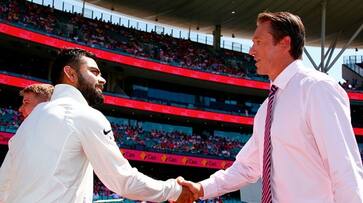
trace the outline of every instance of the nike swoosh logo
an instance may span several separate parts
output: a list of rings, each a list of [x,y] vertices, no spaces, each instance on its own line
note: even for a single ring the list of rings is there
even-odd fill
[[[112,131],[113,130],[108,130],[107,132],[104,128],[103,132],[105,136],[106,135]]]

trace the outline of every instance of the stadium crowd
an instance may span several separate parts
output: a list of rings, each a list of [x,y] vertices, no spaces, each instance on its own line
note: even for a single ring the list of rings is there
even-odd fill
[[[166,34],[159,34],[154,31],[150,33],[138,30],[134,28],[129,28],[108,22],[101,19],[92,19],[86,18],[77,13],[68,13],[22,0],[18,1],[4,0],[0,2],[0,20],[45,33],[56,37],[75,42],[80,44],[146,59],[181,67],[238,77],[243,77],[249,79],[263,80],[266,81],[266,77],[258,76],[255,70],[253,58],[246,54],[234,51],[224,49],[217,51],[210,46],[194,42],[184,39],[178,39]],[[347,81],[340,84],[347,90],[363,90],[363,85],[359,84],[355,81]]]
[[[116,142],[121,147],[133,148],[170,153],[188,154],[199,155],[204,155],[217,157],[232,158],[236,154],[243,144],[237,141],[215,136],[208,137],[203,139],[202,136],[194,135],[188,135],[185,133],[176,131],[172,132],[166,132],[158,130],[145,131],[143,128],[132,125],[127,125],[123,124],[112,117],[108,117],[111,122],[113,129]],[[0,107],[0,131],[2,132],[15,133],[21,122],[21,117],[19,112],[9,107]],[[94,200],[119,199],[126,203],[139,202],[126,199],[110,191],[95,177],[94,188]],[[222,200],[218,198],[213,200],[203,201],[199,201],[205,203],[218,203]],[[238,200],[232,199],[223,199],[222,202],[235,202]],[[363,145],[359,145],[361,154],[363,158]]]
[[[361,84],[359,84],[357,80],[353,80],[350,82],[351,81],[339,82],[339,83],[344,89],[349,90],[358,91],[362,91],[363,89],[363,83]]]
[[[92,19],[86,18],[77,13],[67,13],[51,8],[32,3],[25,0],[16,1],[6,0],[0,1],[0,20],[6,22],[22,26],[67,40],[71,40],[81,44],[142,58],[147,60],[151,59],[160,62],[182,67],[219,74],[225,74],[230,76],[261,80],[267,80],[266,77],[262,77],[257,75],[255,70],[253,58],[248,55],[243,53],[223,49],[219,51],[214,50],[211,46],[193,42],[189,40],[175,38],[166,34],[157,34],[155,31],[150,33],[141,31],[134,28],[129,28],[115,24],[110,21],[106,22],[102,19]],[[347,81],[340,84],[347,90],[363,90],[363,84],[358,85],[356,81]]]
[[[223,158],[232,159],[243,145],[243,143],[239,140],[234,140],[218,136],[202,136],[193,134],[191,135],[176,130],[171,132],[167,132],[162,130],[153,130],[147,131],[140,127],[133,125],[127,125],[117,121],[114,117],[108,117],[111,123],[113,129],[115,140],[120,147],[150,151],[188,155],[201,156],[207,156],[217,158]],[[21,122],[21,118],[19,112],[11,108],[0,107],[0,129],[4,132],[15,133]]]
[[[149,33],[117,25],[97,19],[92,20],[75,14],[58,11],[49,7],[45,7],[22,0],[17,1],[3,0],[0,4],[0,19],[5,22],[11,23],[25,27],[67,40],[71,40],[76,43],[142,58],[147,60],[151,59],[160,62],[191,69],[252,79],[266,79],[256,75],[252,58],[246,54],[227,50],[216,51],[207,45],[196,43],[189,40],[177,39],[170,36],[154,32]],[[244,143],[234,140],[230,140],[224,137],[212,136],[207,137],[194,134],[190,135],[180,131],[167,132],[162,130],[146,130],[141,127],[111,121],[116,143],[122,147],[158,152],[209,156],[229,159],[233,158],[242,147]],[[0,112],[0,131],[14,133],[21,123],[20,114],[10,107],[1,107]],[[120,195],[110,192],[96,177],[94,185],[94,200],[103,199],[121,199]],[[356,90],[363,90],[363,88],[347,82],[341,85],[347,89]],[[219,198],[208,202],[222,202]],[[362,123],[361,118],[353,122]],[[363,156],[363,147],[360,146],[361,153]],[[124,199],[124,202],[136,202]]]
[[[169,153],[189,154],[198,155],[205,155],[219,157],[232,158],[238,151],[242,147],[242,143],[234,140],[229,140],[218,136],[203,138],[197,135],[188,135],[185,133],[176,131],[172,132],[166,132],[158,130],[146,131],[140,127],[136,127],[133,125],[126,125],[116,121],[118,119],[111,117],[107,117],[111,122],[116,142],[121,147],[134,148]],[[0,131],[2,132],[15,133],[22,121],[19,112],[10,107],[0,107]],[[94,183],[94,201],[99,200],[116,199],[131,203],[141,201],[134,201],[123,198],[119,195],[108,190],[96,176]],[[221,198],[211,199],[213,200],[198,201],[201,203],[217,203],[221,202]],[[223,202],[237,202],[239,201],[224,196]]]
[[[123,92],[121,93],[111,93],[106,90],[105,93],[114,96],[134,99],[154,103],[171,106],[184,107],[184,108],[223,113],[245,116],[254,116],[261,104],[249,98],[233,99],[234,103],[222,98],[203,96],[205,95],[185,94],[180,94],[176,92],[168,91],[147,87],[148,89],[154,91],[142,91],[135,89],[127,93]],[[0,65],[3,70],[0,70],[0,74],[4,74],[21,78],[24,78],[45,83],[50,83],[46,79],[49,73],[40,68],[36,64],[32,64],[32,62],[25,62],[22,60],[6,60],[6,58],[14,58],[4,53],[4,56],[0,56]],[[208,100],[208,102],[200,102],[200,100]],[[186,95],[189,97],[187,98],[182,95]]]
[[[116,143],[122,148],[136,149],[141,150],[157,152],[179,154],[197,156],[211,157],[215,158],[232,159],[243,146],[243,145],[247,140],[249,136],[241,134],[240,139],[224,137],[216,135],[212,136],[203,136],[195,134],[188,134],[188,133],[176,130],[163,130],[157,129],[145,130],[141,127],[134,124],[125,124],[124,122],[120,122],[120,118],[111,117],[107,117],[111,124],[113,130]],[[0,131],[14,134],[22,122],[20,113],[10,107],[0,107]],[[361,148],[361,152],[363,155],[363,145]]]
[[[243,145],[242,143],[236,140],[228,139],[224,137],[214,136],[203,137],[195,134],[189,135],[183,132],[179,131],[166,132],[161,130],[156,130],[146,131],[141,127],[139,127],[111,122],[113,129],[116,142],[121,146],[129,148],[168,153],[188,154],[200,156],[200,155],[231,159],[236,155]]]
[[[76,13],[67,13],[54,9],[50,7],[46,7],[23,0],[15,1],[5,0],[0,2],[0,19],[5,22],[24,27],[63,39],[73,41],[85,45],[98,48],[138,57],[148,60],[150,59],[176,66],[237,77],[243,77],[253,79],[265,80],[267,79],[256,75],[253,58],[247,54],[239,52],[222,49],[218,51],[207,45],[202,44],[183,39],[178,39],[166,34],[158,34],[154,31],[150,33],[141,31],[134,28],[129,28],[106,22],[100,19],[93,19],[85,18]]]
[[[0,110],[0,131],[3,132],[11,133],[15,133],[21,123],[21,117],[20,113],[16,110],[12,109],[11,107],[5,108],[6,107],[1,107]]]

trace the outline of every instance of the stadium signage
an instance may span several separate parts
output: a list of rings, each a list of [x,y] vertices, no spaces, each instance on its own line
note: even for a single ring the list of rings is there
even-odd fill
[[[169,154],[142,151],[126,149],[121,149],[121,151],[126,159],[137,161],[144,161],[148,162],[165,164],[178,165],[197,167],[209,168],[216,169],[224,169],[228,167],[232,164],[232,161],[206,158],[195,157]]]

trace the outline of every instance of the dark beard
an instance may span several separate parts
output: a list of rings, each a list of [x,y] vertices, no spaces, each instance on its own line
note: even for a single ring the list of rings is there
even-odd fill
[[[93,107],[97,105],[103,104],[104,100],[102,93],[98,92],[95,87],[88,83],[86,81],[82,76],[81,74],[78,74],[78,88],[81,93],[88,103],[89,105]]]

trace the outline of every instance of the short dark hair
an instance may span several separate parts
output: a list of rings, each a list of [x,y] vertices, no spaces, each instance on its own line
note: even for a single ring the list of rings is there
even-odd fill
[[[53,85],[55,85],[61,83],[61,80],[63,76],[63,68],[66,66],[70,66],[76,70],[77,72],[80,66],[80,61],[81,57],[85,56],[93,59],[96,60],[96,56],[92,53],[88,51],[82,49],[76,48],[66,48],[61,50],[58,54],[51,67],[51,81]]]
[[[299,16],[292,14],[288,12],[274,12],[276,13],[268,12],[263,12],[258,15],[257,19],[257,23],[271,22],[271,30],[274,41],[276,43],[286,36],[288,36],[291,38],[291,42],[290,46],[291,48],[290,52],[291,56],[295,59],[301,59],[303,52],[305,40],[305,29],[303,24]]]

